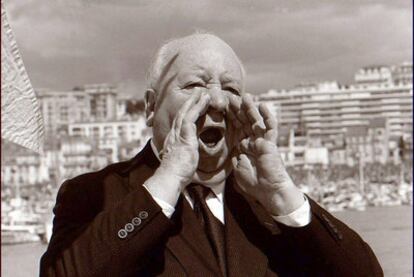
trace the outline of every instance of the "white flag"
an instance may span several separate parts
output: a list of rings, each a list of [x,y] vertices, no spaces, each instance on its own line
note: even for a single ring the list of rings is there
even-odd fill
[[[6,16],[6,12],[2,1],[1,6],[1,134],[2,138],[6,139],[40,153],[42,148],[43,138],[43,122],[39,108],[39,104],[25,69],[14,37]]]

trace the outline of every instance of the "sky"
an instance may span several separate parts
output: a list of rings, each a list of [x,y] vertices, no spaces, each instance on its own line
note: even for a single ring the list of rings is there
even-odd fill
[[[344,0],[340,1],[326,0],[237,0],[217,1],[113,0],[8,0],[3,1],[28,74],[35,89],[69,90],[78,85],[94,83],[109,83],[118,85],[122,94],[141,98],[145,90],[145,75],[151,58],[162,43],[172,38],[187,35],[199,30],[214,33],[230,44],[243,62],[247,72],[247,91],[254,94],[263,93],[271,89],[289,88],[301,83],[337,80],[343,84],[352,82],[355,71],[364,66],[381,64],[390,65],[412,60],[412,4],[410,0]]]

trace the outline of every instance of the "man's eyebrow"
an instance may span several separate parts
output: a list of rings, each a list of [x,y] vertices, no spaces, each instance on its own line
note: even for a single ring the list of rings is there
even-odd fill
[[[162,81],[165,77],[171,68],[171,67],[174,63],[179,55],[179,53],[178,53],[174,55],[163,68],[159,78],[159,83],[163,82]]]
[[[242,81],[240,80],[239,80],[226,70],[220,77],[220,80],[223,82],[228,83],[232,82],[236,83],[240,83]]]

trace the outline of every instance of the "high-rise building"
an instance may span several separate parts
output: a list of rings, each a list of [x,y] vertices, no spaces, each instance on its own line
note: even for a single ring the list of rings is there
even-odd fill
[[[46,133],[53,135],[60,131],[65,133],[69,124],[77,122],[113,120],[117,118],[117,109],[116,88],[107,84],[96,84],[92,85],[87,85],[80,87],[76,87],[70,91],[58,91],[38,90],[37,92],[44,121]]]
[[[47,134],[54,134],[58,133],[59,129],[65,130],[70,123],[89,120],[91,112],[90,105],[90,96],[83,91],[56,91],[38,90],[37,94],[40,101],[40,108],[43,117],[45,130]]]
[[[375,69],[363,69],[356,74],[355,78],[356,84],[342,86],[335,82],[329,82],[305,86],[296,87],[288,90],[271,90],[267,93],[256,97],[256,101],[266,103],[277,115],[280,127],[294,129],[296,133],[306,136],[308,140],[320,142],[322,146],[333,149],[343,141],[349,129],[356,127],[368,127],[374,118],[386,118],[389,130],[389,138],[407,135],[411,136],[412,130],[412,117],[413,113],[412,104],[412,74],[410,82],[410,73],[413,66],[407,63],[399,66],[388,67],[382,66]]]
[[[111,85],[107,84],[89,84],[91,85],[86,85],[81,88],[84,92],[90,96],[91,120],[101,121],[102,120],[112,120],[116,118],[117,100],[117,91],[115,87]]]
[[[408,62],[403,62],[402,64],[396,65],[391,66],[379,65],[363,67],[356,72],[354,76],[355,82],[359,84],[407,84],[412,83],[412,63]]]

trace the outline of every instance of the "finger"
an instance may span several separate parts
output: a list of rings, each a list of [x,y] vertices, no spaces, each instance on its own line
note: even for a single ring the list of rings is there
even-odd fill
[[[242,101],[241,98],[241,97],[233,95],[229,95],[229,105],[228,109],[229,109],[236,113],[240,110]]]
[[[242,109],[243,110],[244,110],[247,117],[251,126],[252,132],[257,136],[263,136],[263,135],[265,131],[265,126],[263,122],[263,120],[254,103],[252,99],[249,95],[245,95],[247,96],[243,96]]]
[[[201,95],[202,94],[196,93],[195,93],[190,96],[190,97],[180,108],[178,112],[174,121],[175,121],[175,125],[178,130],[181,129],[182,122],[189,109],[200,99]]]
[[[237,129],[242,128],[243,125],[238,119],[234,113],[230,108],[227,112],[227,115],[228,119],[233,126]]]
[[[184,118],[187,122],[195,123],[201,115],[203,115],[207,110],[209,106],[211,98],[210,98],[209,94],[202,94],[198,102],[197,102],[191,107],[190,108]]]
[[[247,94],[242,96],[242,105],[241,107],[245,112],[250,123],[253,124],[258,121],[262,120],[262,119],[250,95]]]
[[[233,113],[239,121],[243,124],[248,124],[249,122],[248,118],[247,117],[242,110],[242,100],[240,97],[234,96],[230,96],[229,99],[229,110],[233,112]]]
[[[247,154],[245,155],[249,156],[253,157],[255,155],[254,152],[254,143],[252,143],[252,140],[246,138],[242,140],[239,145],[239,149],[240,153]]]
[[[248,158],[249,157],[245,154],[240,154],[239,157],[239,161],[238,159],[239,165],[238,163],[238,168],[243,171],[242,175],[246,175],[245,178],[247,177],[247,173],[251,173],[254,171],[252,163],[252,160]]]
[[[265,126],[266,126],[266,132],[264,137],[268,140],[276,143],[277,138],[278,134],[278,123],[276,118],[270,111],[265,104],[261,103],[259,106],[259,111],[263,118]]]
[[[243,132],[241,132],[242,136],[240,137],[252,136],[253,132],[251,128],[251,124],[247,116],[242,108],[242,98],[237,96],[232,95],[230,96],[229,97],[229,104],[228,113],[229,113],[231,117],[236,119],[235,126],[242,128]]]
[[[259,106],[259,111],[265,125],[268,130],[270,129],[277,130],[278,125],[276,117],[274,116],[273,115],[264,103],[261,103]]]
[[[208,109],[210,100],[210,96],[206,94],[204,94],[200,97],[199,101],[192,106],[184,117],[182,121],[182,125],[179,131],[183,138],[185,139],[194,138],[196,134],[197,130],[196,124],[195,123],[201,115],[205,113]]]
[[[234,169],[238,168],[238,164],[239,164],[238,160],[238,156],[234,156],[233,158],[232,156],[232,164]]]

